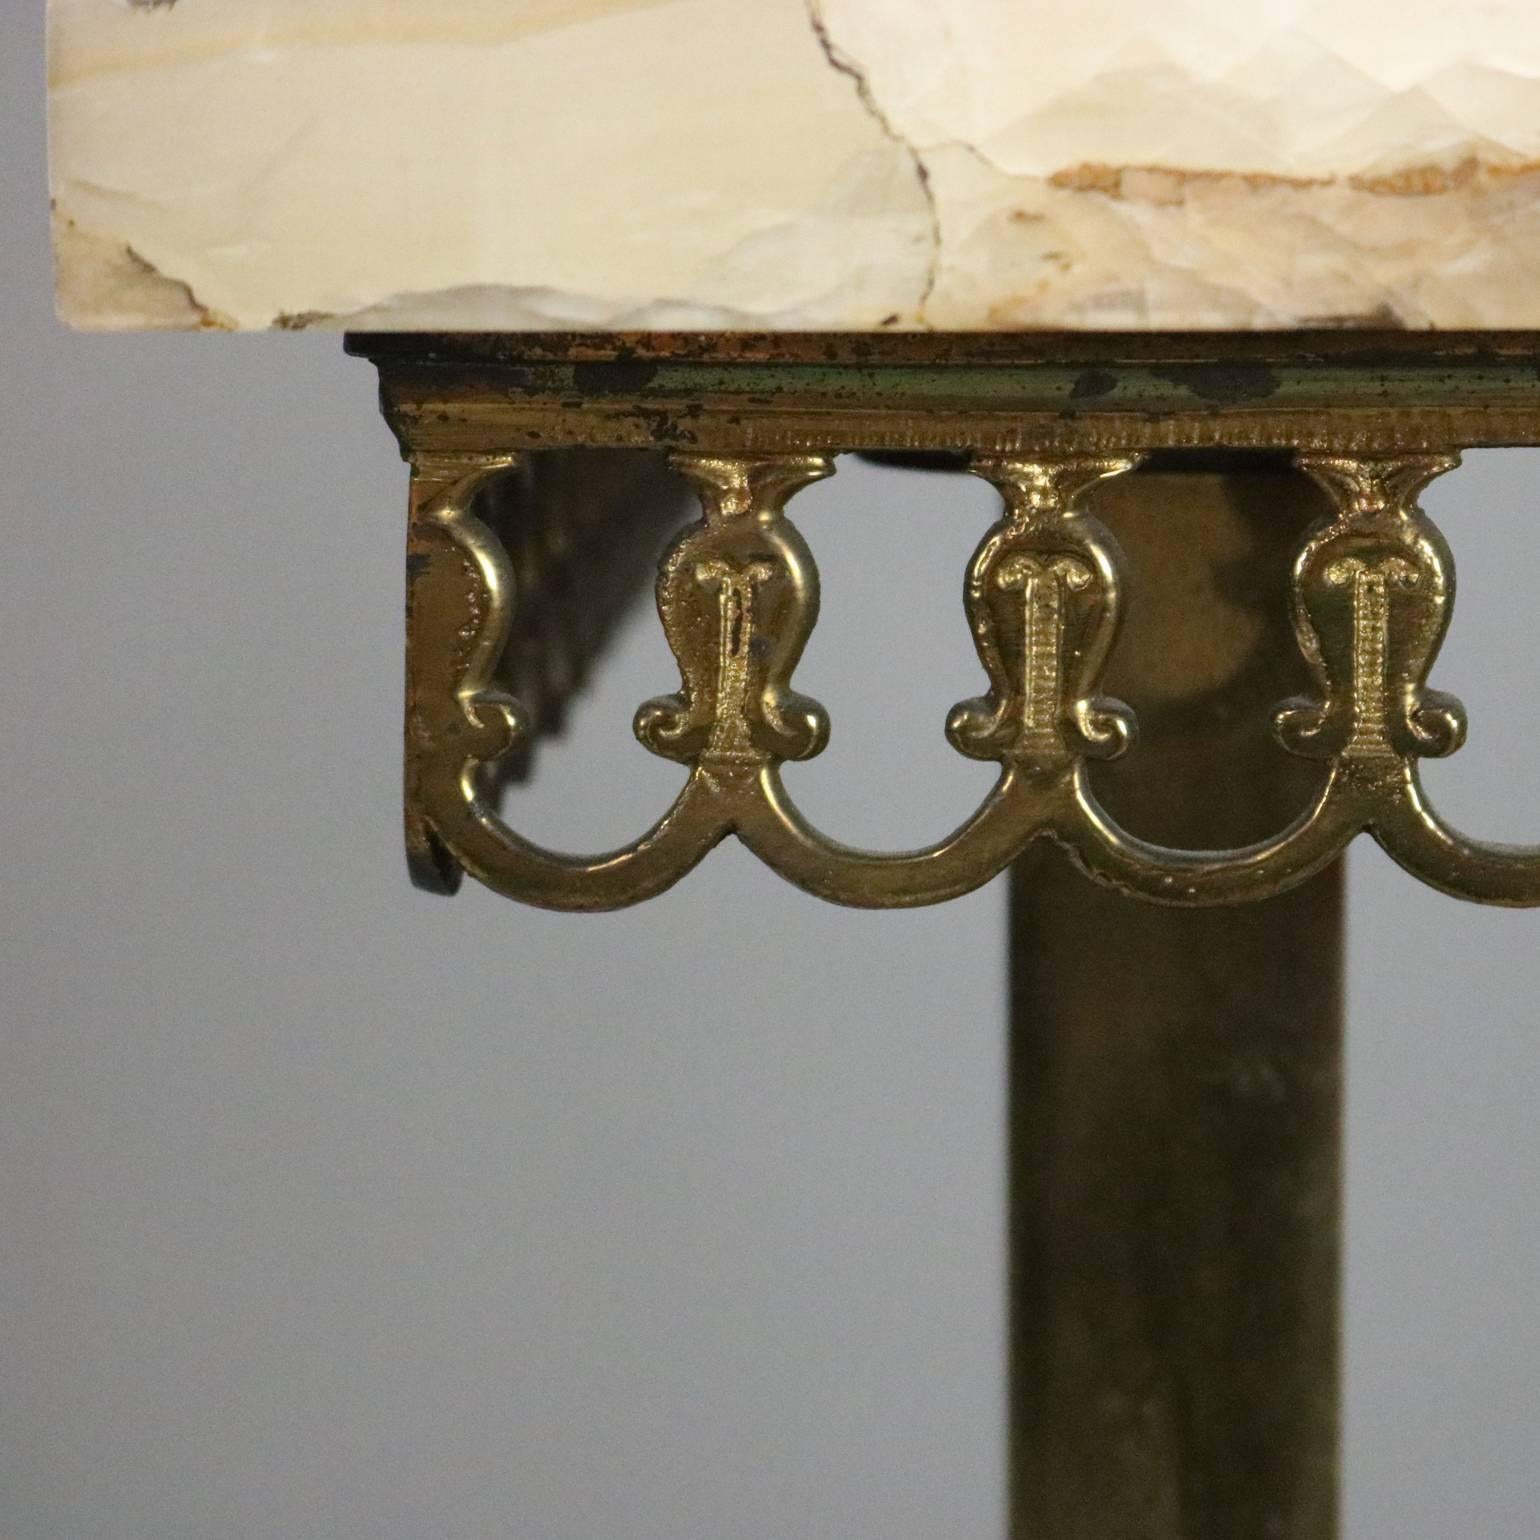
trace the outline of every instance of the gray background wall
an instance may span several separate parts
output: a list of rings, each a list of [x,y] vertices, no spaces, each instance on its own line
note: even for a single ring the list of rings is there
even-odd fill
[[[449,903],[410,890],[397,846],[402,472],[374,407],[372,374],[329,337],[89,339],[64,335],[50,317],[39,0],[0,19],[0,1420],[0,1536],[10,1540],[732,1540],[991,1537],[1001,1528],[1001,1011],[1005,898],[999,885],[938,911],[873,917],[822,908],[726,847],[674,894],[624,915],[576,920],[518,910],[473,889]],[[1437,899],[1363,848],[1351,859],[1347,1506],[1349,1540],[1533,1540],[1540,1496],[1538,920]],[[809,811],[851,840],[902,844],[941,830],[989,778],[948,751],[933,719],[978,678],[952,591],[989,506],[987,491],[853,468],[798,503],[825,575],[825,618],[798,678],[835,713],[835,746],[796,781]],[[1480,831],[1536,839],[1537,456],[1485,453],[1429,495],[1462,561],[1462,609],[1438,676],[1471,706],[1472,744],[1429,780],[1452,814]],[[675,772],[624,745],[632,707],[673,678],[656,624],[639,613],[519,812],[525,826],[585,848],[633,835],[670,794]],[[862,768],[884,754],[902,766],[871,796]],[[882,534],[884,589],[875,594],[862,542]]]

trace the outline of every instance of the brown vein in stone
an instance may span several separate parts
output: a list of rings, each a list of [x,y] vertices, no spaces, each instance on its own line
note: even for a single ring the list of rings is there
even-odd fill
[[[1055,172],[1047,178],[1049,185],[1062,190],[1098,193],[1118,201],[1159,204],[1180,202],[1190,188],[1238,183],[1251,190],[1341,188],[1377,196],[1430,197],[1501,182],[1540,172],[1540,159],[1501,163],[1470,154],[1453,165],[1423,164],[1388,173],[1329,174],[1313,176],[1242,170],[1179,168],[1152,164],[1114,165],[1102,162],[1084,162]]]
[[[852,81],[862,105],[886,138],[906,152],[912,161],[918,185],[925,200],[930,230],[930,248],[924,284],[917,303],[917,318],[925,325],[925,309],[938,280],[942,243],[942,232],[938,205],[928,166],[920,148],[901,133],[878,101],[866,74],[854,59],[834,42],[822,9],[822,0],[805,0],[809,22],[822,52],[832,68]]]

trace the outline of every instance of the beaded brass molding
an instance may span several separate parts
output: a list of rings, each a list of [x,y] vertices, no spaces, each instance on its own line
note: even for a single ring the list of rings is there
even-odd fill
[[[1201,906],[1253,901],[1297,887],[1367,831],[1403,868],[1449,894],[1494,904],[1540,905],[1540,850],[1477,842],[1451,829],[1431,805],[1418,777],[1421,758],[1454,753],[1465,737],[1463,708],[1427,683],[1452,614],[1455,569],[1446,541],[1416,503],[1424,486],[1459,463],[1447,443],[1540,438],[1534,362],[1479,358],[1474,374],[1447,371],[1411,411],[1179,403],[1129,426],[1123,402],[1055,426],[1031,451],[1010,446],[1041,420],[1043,381],[1017,375],[1015,419],[996,403],[968,425],[906,418],[886,436],[862,432],[896,382],[879,375],[850,402],[797,397],[809,421],[789,434],[783,399],[731,392],[651,422],[636,392],[653,381],[614,364],[622,389],[558,401],[542,382],[529,403],[509,408],[507,366],[477,379],[457,371],[386,364],[386,406],[413,464],[409,567],[406,822],[415,879],[451,892],[463,871],[511,898],[559,910],[598,910],[630,905],[669,888],[730,834],[799,888],[834,902],[863,907],[913,907],[957,897],[992,879],[1038,838],[1056,842],[1091,879],[1161,904]],[[1312,695],[1280,704],[1273,725],[1282,749],[1323,764],[1317,797],[1272,839],[1233,850],[1178,850],[1145,841],[1120,828],[1094,795],[1088,763],[1126,753],[1135,738],[1134,712],[1100,692],[1102,674],[1116,642],[1128,578],[1118,544],[1088,509],[1096,483],[1128,472],[1156,445],[1233,440],[1287,448],[1328,494],[1334,513],[1305,537],[1291,575],[1293,629],[1316,682]],[[839,449],[875,447],[894,439],[960,455],[1001,493],[1003,512],[977,548],[966,577],[965,608],[987,689],[953,707],[944,729],[958,752],[1000,766],[986,800],[953,834],[931,847],[894,854],[851,849],[814,828],[791,799],[782,766],[820,753],[830,733],[827,712],[794,688],[794,671],[818,617],[819,587],[813,554],[784,511],[795,492],[832,472]],[[698,495],[703,514],[665,552],[657,582],[657,609],[680,672],[680,689],[641,705],[634,726],[642,746],[687,767],[675,803],[632,845],[591,857],[549,851],[521,838],[500,817],[491,791],[499,767],[529,744],[535,721],[496,673],[517,617],[519,583],[508,554],[478,511],[527,450],[570,443],[579,418],[592,426],[583,441],[635,445],[647,432]],[[952,366],[935,364],[919,383],[942,400]],[[491,454],[472,447],[501,437],[516,447]],[[1108,396],[1132,387],[1115,375]]]

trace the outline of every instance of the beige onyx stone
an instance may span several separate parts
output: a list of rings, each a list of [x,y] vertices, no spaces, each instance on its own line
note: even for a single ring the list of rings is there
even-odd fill
[[[51,0],[49,86],[59,308],[84,328],[671,329],[1235,329],[1364,324],[1459,329],[1540,326],[1540,11],[1532,0],[1027,0],[188,0]]]

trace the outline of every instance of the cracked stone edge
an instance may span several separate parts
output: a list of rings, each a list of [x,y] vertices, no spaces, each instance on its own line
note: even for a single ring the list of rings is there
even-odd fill
[[[805,0],[809,22],[820,49],[832,68],[852,81],[860,102],[886,138],[905,152],[913,164],[917,183],[925,202],[929,232],[929,250],[924,281],[916,305],[918,323],[922,329],[931,329],[926,310],[938,281],[942,258],[943,236],[940,212],[928,165],[923,151],[899,131],[877,99],[868,76],[855,59],[834,41],[822,8],[822,0]]]

